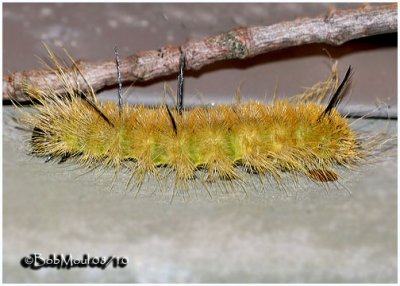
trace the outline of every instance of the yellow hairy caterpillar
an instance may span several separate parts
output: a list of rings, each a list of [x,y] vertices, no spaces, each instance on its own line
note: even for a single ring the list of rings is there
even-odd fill
[[[221,180],[229,182],[240,181],[244,174],[251,173],[260,176],[270,176],[279,183],[283,173],[306,177],[315,182],[334,182],[340,179],[335,169],[341,166],[351,168],[359,163],[367,154],[367,149],[356,132],[351,129],[347,120],[336,111],[336,107],[343,98],[345,89],[353,73],[350,66],[340,84],[326,83],[325,90],[331,88],[331,96],[327,106],[308,100],[276,100],[271,104],[253,102],[205,107],[183,108],[183,77],[185,58],[181,57],[180,72],[178,79],[177,108],[171,109],[167,106],[149,107],[141,105],[122,104],[118,54],[116,49],[116,57],[119,85],[119,102],[100,103],[94,93],[81,90],[67,81],[63,72],[63,68],[55,56],[49,51],[50,55],[56,66],[53,70],[65,84],[64,96],[60,96],[50,89],[43,90],[28,85],[25,90],[35,101],[34,108],[35,112],[26,112],[21,120],[32,129],[30,144],[32,154],[52,160],[58,159],[60,163],[72,159],[84,168],[108,167],[115,168],[116,172],[126,168],[131,174],[128,186],[133,180],[139,188],[147,175],[160,179],[160,168],[171,170],[167,174],[173,176],[177,186],[186,186],[193,180],[201,180],[205,185]],[[323,97],[321,88],[311,94],[305,93],[302,99]]]

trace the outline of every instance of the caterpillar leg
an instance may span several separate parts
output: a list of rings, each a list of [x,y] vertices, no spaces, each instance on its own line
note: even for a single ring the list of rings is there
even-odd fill
[[[314,181],[325,182],[331,182],[336,181],[338,180],[338,176],[335,172],[327,170],[315,169],[308,171],[308,177],[314,180]]]

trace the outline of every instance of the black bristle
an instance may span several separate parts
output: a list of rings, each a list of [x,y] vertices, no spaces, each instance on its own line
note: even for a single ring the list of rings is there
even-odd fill
[[[83,91],[77,91],[78,96],[83,100],[89,104],[110,126],[114,127],[113,123],[109,120],[101,110],[87,97]]]
[[[320,118],[330,113],[332,109],[336,107],[342,100],[344,98],[345,92],[345,88],[349,82],[351,78],[352,74],[352,68],[350,65],[346,73],[344,78],[336,91],[331,98],[328,105],[324,111],[321,115]]]
[[[181,50],[181,55],[179,65],[178,85],[177,90],[177,110],[179,115],[182,115],[183,107],[184,86],[184,78],[185,60],[186,62],[185,56]]]
[[[123,105],[122,98],[122,84],[120,68],[120,61],[118,51],[118,47],[115,47],[114,52],[115,50],[115,55],[117,72],[118,88],[118,104],[120,112],[121,112],[122,108],[122,103]]]
[[[175,120],[172,114],[167,105],[166,104],[166,108],[172,124],[174,132],[175,132],[175,135],[177,135],[177,125]]]

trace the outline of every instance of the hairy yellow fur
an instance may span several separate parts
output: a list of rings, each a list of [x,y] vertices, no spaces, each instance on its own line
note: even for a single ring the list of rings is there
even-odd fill
[[[121,109],[115,102],[99,103],[94,94],[73,88],[62,72],[62,67],[52,53],[50,54],[56,65],[54,71],[65,84],[65,94],[62,98],[51,90],[38,90],[33,86],[28,86],[27,91],[39,104],[34,105],[36,112],[25,113],[22,121],[33,129],[31,144],[32,151],[35,155],[52,158],[74,158],[82,167],[112,167],[118,170],[123,167],[128,168],[139,185],[147,174],[157,177],[159,168],[169,168],[174,171],[176,184],[185,184],[196,177],[196,170],[205,170],[207,181],[240,179],[242,172],[272,175],[278,181],[282,172],[302,174],[315,181],[336,181],[338,177],[334,170],[336,166],[351,167],[366,155],[357,134],[350,128],[348,122],[335,109],[321,117],[326,107],[309,100],[320,100],[337,86],[336,64],[327,82],[316,85],[299,97],[276,101],[269,105],[257,102],[242,103],[212,107],[198,107],[185,110],[181,116],[175,109],[169,111],[166,106],[152,108],[140,105],[123,105]],[[83,93],[98,109],[92,107],[89,101],[82,98]],[[105,117],[100,116],[99,109]]]

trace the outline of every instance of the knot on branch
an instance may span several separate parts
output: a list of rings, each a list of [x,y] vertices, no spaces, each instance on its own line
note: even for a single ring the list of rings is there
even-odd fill
[[[223,55],[223,59],[242,59],[246,58],[250,54],[249,45],[249,28],[238,28],[240,29],[233,30],[208,39],[206,44],[209,49],[220,51]]]
[[[231,52],[227,54],[227,58],[237,58],[241,59],[245,58],[250,54],[248,46],[249,39],[248,32],[247,34],[248,29],[242,28],[240,28],[240,29],[223,34],[222,45],[226,45],[227,49]]]

